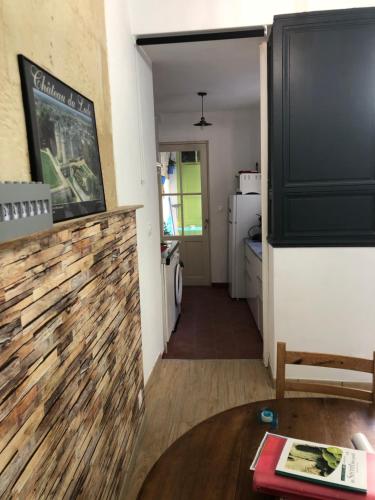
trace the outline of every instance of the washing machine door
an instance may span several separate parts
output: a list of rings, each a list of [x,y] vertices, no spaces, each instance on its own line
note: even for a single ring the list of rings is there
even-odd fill
[[[182,301],[182,290],[183,286],[182,273],[182,268],[183,266],[179,263],[178,263],[175,268],[175,302],[176,306],[180,305]]]

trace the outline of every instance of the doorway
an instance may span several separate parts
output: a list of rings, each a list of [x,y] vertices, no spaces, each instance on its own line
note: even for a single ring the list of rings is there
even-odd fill
[[[248,303],[249,296],[248,287],[241,287],[233,300],[228,292],[229,274],[234,265],[245,279],[245,253],[252,252],[250,243],[257,242],[261,248],[259,231],[251,232],[255,227],[253,219],[261,210],[241,203],[234,222],[241,221],[235,244],[237,259],[232,259],[230,240],[228,207],[233,199],[240,195],[242,202],[249,195],[260,192],[244,186],[239,174],[259,173],[260,165],[262,184],[267,173],[260,147],[260,59],[259,46],[266,43],[263,36],[250,38],[220,39],[188,42],[149,44],[145,49],[153,65],[156,133],[159,146],[159,161],[162,165],[159,179],[161,234],[163,240],[179,240],[181,247],[184,286],[180,319],[166,347],[165,358],[185,359],[262,358],[263,344],[263,322],[256,322]],[[262,292],[261,253],[255,256],[258,265],[254,267],[254,282],[258,284],[256,296],[261,308],[265,282]],[[196,126],[203,114],[211,126]],[[198,96],[206,94],[204,113]],[[209,156],[209,175],[204,161]],[[263,196],[262,209],[266,203]]]
[[[209,222],[208,213],[208,163],[207,142],[197,143],[186,142],[182,143],[161,143],[159,149],[160,153],[161,171],[159,177],[161,227],[161,236],[163,240],[179,240],[181,258],[184,265],[184,284],[188,286],[207,286],[211,285],[210,274]]]

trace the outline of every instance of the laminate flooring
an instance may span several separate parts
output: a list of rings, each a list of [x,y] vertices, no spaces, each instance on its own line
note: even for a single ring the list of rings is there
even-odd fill
[[[145,390],[145,414],[134,452],[127,471],[124,472],[123,483],[120,500],[135,500],[139,490],[149,470],[165,450],[179,437],[200,422],[215,414],[236,406],[254,401],[273,399],[275,394],[269,375],[261,360],[179,360],[159,359],[150,377]],[[320,395],[297,392],[287,392],[285,396],[311,396],[315,397]],[[349,384],[349,386],[364,388],[364,384]],[[369,385],[365,383],[365,388],[369,390]],[[337,381],[338,386],[343,384]]]
[[[170,359],[262,359],[263,342],[245,299],[240,300],[230,299],[227,288],[221,287],[184,287],[181,316],[175,332],[171,335],[167,350],[163,357]]]
[[[145,415],[136,446],[128,471],[125,471],[124,482],[120,500],[135,500],[141,485],[151,467],[171,443],[198,423],[215,414],[235,406],[254,401],[274,398],[274,392],[267,372],[261,360],[177,360],[163,359],[158,361],[146,387],[145,396]]]

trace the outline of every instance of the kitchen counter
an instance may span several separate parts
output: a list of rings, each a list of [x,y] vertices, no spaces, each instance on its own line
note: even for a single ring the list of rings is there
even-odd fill
[[[262,242],[258,241],[254,241],[249,239],[246,239],[245,242],[246,244],[259,259],[262,260]]]

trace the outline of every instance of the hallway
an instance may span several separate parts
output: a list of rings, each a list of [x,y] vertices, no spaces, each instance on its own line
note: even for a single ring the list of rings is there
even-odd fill
[[[146,409],[144,418],[129,467],[124,471],[122,492],[119,500],[135,500],[142,483],[152,466],[164,451],[179,437],[200,422],[213,415],[230,408],[253,401],[265,400],[274,398],[273,387],[263,363],[259,360],[159,360],[146,386],[145,395],[145,405]]]
[[[263,344],[261,336],[257,329],[245,300],[234,300],[230,298],[226,287],[185,287],[182,302],[182,311],[176,330],[172,335],[168,344],[168,352],[162,357],[170,359],[262,359]]]

